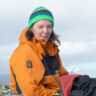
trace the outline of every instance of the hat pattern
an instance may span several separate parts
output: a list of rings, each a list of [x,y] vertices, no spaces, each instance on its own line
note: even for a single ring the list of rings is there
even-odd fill
[[[40,8],[37,8],[34,10],[33,11],[31,14],[30,19],[29,17],[28,28],[29,28],[36,22],[40,20],[47,20],[51,21],[53,26],[54,26],[54,19],[52,14],[48,9],[43,7],[38,7]]]

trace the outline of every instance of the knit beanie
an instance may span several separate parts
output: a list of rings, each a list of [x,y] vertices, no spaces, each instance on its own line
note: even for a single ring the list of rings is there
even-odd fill
[[[36,22],[40,20],[47,20],[51,21],[53,26],[54,26],[54,19],[52,14],[47,8],[43,7],[38,7],[40,8],[37,8],[34,10],[33,11],[31,14],[30,18],[29,19],[28,25],[28,29]]]

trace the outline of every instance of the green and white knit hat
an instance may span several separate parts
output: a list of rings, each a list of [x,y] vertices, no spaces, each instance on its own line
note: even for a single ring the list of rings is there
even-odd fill
[[[30,18],[29,19],[28,26],[28,30],[32,25],[33,24],[39,20],[47,20],[51,21],[53,26],[54,26],[54,19],[52,14],[48,9],[43,7],[38,7],[40,8],[37,8],[34,10],[33,11],[31,14]]]

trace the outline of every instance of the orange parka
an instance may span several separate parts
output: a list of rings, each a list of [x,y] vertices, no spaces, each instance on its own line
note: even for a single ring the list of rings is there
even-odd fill
[[[43,40],[41,40],[37,42],[34,36],[31,41],[28,41],[25,35],[25,34],[28,29],[26,27],[21,33],[19,41],[20,41],[19,45],[14,52],[11,57],[9,62],[10,68],[10,80],[11,80],[10,84],[13,91],[13,93],[25,95],[30,96],[52,96],[56,93],[59,88],[58,79],[61,75],[65,75],[69,73],[63,68],[58,52],[58,46],[51,42],[47,42],[47,43]],[[57,55],[55,56],[58,58],[59,66],[59,70],[56,74],[52,74],[46,75],[45,74],[46,69],[42,61],[44,60],[42,59],[46,56],[46,52],[51,56]],[[42,46],[43,44],[43,48]]]

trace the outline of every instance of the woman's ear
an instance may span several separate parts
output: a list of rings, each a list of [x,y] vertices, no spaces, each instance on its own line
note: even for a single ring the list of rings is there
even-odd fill
[[[32,26],[31,28],[30,26],[29,31],[32,32],[33,30]]]
[[[33,32],[33,27],[32,25],[29,29],[29,31]]]
[[[32,27],[30,27],[29,30],[30,32],[32,29]]]
[[[31,28],[30,26],[29,31],[33,31],[33,25],[35,24],[31,25]]]

